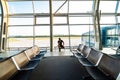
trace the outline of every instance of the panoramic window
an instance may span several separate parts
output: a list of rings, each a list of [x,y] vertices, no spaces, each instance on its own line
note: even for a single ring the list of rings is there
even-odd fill
[[[50,45],[50,24],[49,5],[49,1],[8,1],[9,13],[9,28],[8,32],[9,42],[9,46],[13,47],[17,46],[21,47],[26,46],[30,46],[34,44],[34,41],[37,46],[37,44],[41,47],[49,47]],[[93,19],[94,21],[93,9],[94,1],[92,0],[88,1],[84,0],[86,1],[81,0],[83,1],[52,1],[53,22],[53,37],[54,35],[53,42],[55,47],[58,44],[56,43],[58,37],[62,37],[64,41],[65,39],[66,44],[64,45],[68,46],[71,44],[71,46],[75,46],[79,44],[77,43],[82,43],[87,45],[90,46],[94,46],[95,42],[94,23]],[[101,33],[103,34],[105,29],[106,31],[106,38],[102,37],[102,45],[106,45],[103,47],[106,47],[114,45],[118,42],[118,39],[116,39],[117,34],[116,27],[118,27],[116,20],[116,15],[113,13],[119,13],[120,9],[119,4],[117,7],[117,2],[119,1],[100,1],[99,11],[100,10],[101,11],[100,20]],[[22,40],[29,42],[30,42],[30,45],[25,45],[19,44],[23,41]],[[117,15],[118,23],[120,23],[119,16],[120,15]],[[112,34],[110,35],[107,34],[111,32],[112,30]],[[110,29],[109,28],[110,26],[115,27]],[[16,43],[14,46],[13,43]],[[110,44],[111,42],[112,40],[112,44]],[[107,44],[103,43],[106,42]],[[70,40],[71,43],[69,43]]]

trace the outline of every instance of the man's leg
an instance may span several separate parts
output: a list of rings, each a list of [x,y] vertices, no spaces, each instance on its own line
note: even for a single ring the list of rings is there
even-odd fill
[[[61,52],[61,48],[59,48],[59,52]]]

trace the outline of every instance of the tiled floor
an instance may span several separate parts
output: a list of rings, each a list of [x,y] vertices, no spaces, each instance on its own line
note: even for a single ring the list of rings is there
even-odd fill
[[[46,56],[67,56],[70,55],[68,56],[73,55],[72,52],[71,53],[69,49],[62,49],[60,53],[57,49],[52,52],[48,51],[45,55]]]
[[[68,49],[67,49],[63,50],[65,49],[61,50],[61,52],[58,51],[58,49],[56,49],[52,52],[51,53],[48,49],[48,52],[44,55],[47,56],[64,56],[73,55],[73,53]],[[115,52],[116,48],[105,48],[102,50],[100,51],[107,54],[113,54],[111,55],[116,54],[116,52],[116,50]]]
[[[61,51],[60,53],[57,49],[52,52],[48,51],[45,55],[46,56],[66,56],[73,55],[72,51],[71,53],[69,49],[67,49],[63,50],[65,49],[61,50]],[[110,48],[104,48],[101,52],[108,54],[116,54],[116,51]]]

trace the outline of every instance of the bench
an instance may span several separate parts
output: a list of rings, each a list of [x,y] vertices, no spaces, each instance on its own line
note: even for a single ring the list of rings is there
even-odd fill
[[[12,57],[12,59],[14,63],[18,70],[25,70],[34,69],[37,65],[39,61],[40,60],[37,60],[29,61],[28,57],[26,56],[25,51],[22,52]]]
[[[89,47],[85,45],[82,51],[81,52],[82,58],[87,58],[90,52],[91,52],[91,48],[89,48]]]
[[[32,70],[36,67],[40,60],[40,59],[35,60],[31,60],[37,56],[38,59],[38,56],[36,55],[39,55],[39,59],[41,54],[37,54],[39,53],[39,48],[36,46],[34,46],[30,47],[26,49],[15,55],[9,57],[1,61],[0,62],[0,80],[26,80],[26,75],[28,78],[28,76]]]
[[[102,53],[98,51],[93,48],[89,49],[88,47],[89,50],[85,49],[83,49],[87,51],[85,51],[81,52],[85,54],[83,55],[86,55],[86,57],[84,58],[79,58],[80,63],[84,66],[97,66],[100,61],[100,60],[103,55]],[[86,54],[85,53],[86,52]]]
[[[120,60],[112,57],[106,54],[105,53],[101,60],[98,66],[99,69],[107,75],[113,77],[115,80],[117,78],[120,72]]]
[[[36,60],[40,60],[41,56],[38,56],[34,53],[32,48],[30,48],[24,51],[24,52],[27,57],[29,61]]]
[[[35,44],[32,48],[34,54],[37,58],[40,57],[44,56],[47,51],[48,50],[40,50],[38,46],[36,45]]]
[[[114,58],[106,54],[103,54],[103,55],[97,67],[93,66],[86,66],[86,68],[89,74],[96,80],[120,80],[119,73],[120,75],[120,60]]]
[[[81,57],[78,57],[78,55],[76,56],[81,64],[84,66],[93,79],[98,80],[120,80],[120,60],[110,56],[99,51],[93,48],[90,48],[85,45],[82,45],[81,43],[77,49],[78,52],[76,52],[80,54],[79,56]]]
[[[12,80],[25,80],[29,77],[31,72],[32,72],[33,68],[34,70],[38,64],[40,60],[40,56],[39,59],[37,55],[39,55],[41,54],[37,54],[37,49],[36,51],[34,47],[36,47],[34,46],[32,47],[31,47],[25,50],[21,53],[15,56],[14,57],[15,62],[13,63],[16,63],[16,68],[18,66],[17,70],[18,68],[18,73],[14,74],[16,75],[9,79]],[[21,59],[18,57],[23,57],[22,60],[18,60]],[[37,56],[37,59],[36,57]]]
[[[13,62],[11,58],[9,58],[1,62],[0,63],[0,80],[7,80],[14,75],[17,71],[17,69]]]
[[[79,44],[78,48],[77,49],[72,51],[73,55],[77,57],[77,58],[81,58],[82,56],[81,57],[82,53],[81,53],[84,48],[84,45],[83,44]]]

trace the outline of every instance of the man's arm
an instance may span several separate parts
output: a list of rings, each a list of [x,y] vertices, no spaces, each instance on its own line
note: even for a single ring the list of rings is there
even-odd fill
[[[64,41],[62,39],[63,45],[64,47]]]

